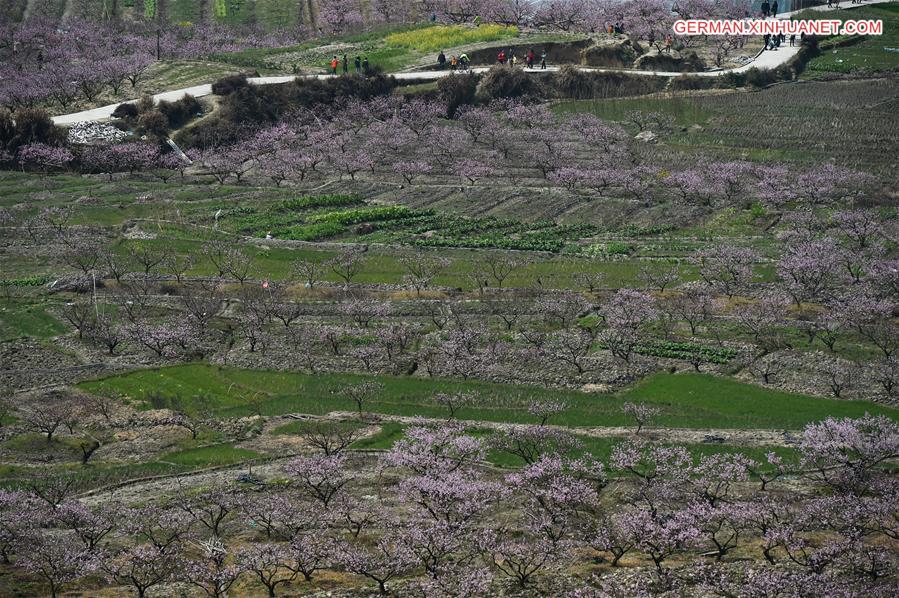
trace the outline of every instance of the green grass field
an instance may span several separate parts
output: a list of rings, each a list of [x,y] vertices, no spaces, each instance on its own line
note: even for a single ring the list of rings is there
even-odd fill
[[[712,114],[698,103],[695,99],[687,95],[671,97],[648,97],[618,98],[587,100],[563,100],[556,103],[553,108],[559,113],[586,113],[594,115],[605,120],[627,122],[627,116],[630,111],[659,112],[672,116],[676,125],[687,126],[704,123]]]
[[[23,337],[40,338],[49,338],[66,332],[69,328],[47,312],[45,306],[40,304],[25,304],[0,302],[0,340],[6,340]]]
[[[445,417],[445,411],[431,399],[438,392],[468,391],[484,398],[480,405],[461,409],[460,419],[480,421],[533,422],[534,418],[527,414],[526,405],[533,398],[553,398],[567,401],[570,408],[553,419],[554,423],[571,426],[621,426],[632,424],[619,410],[625,400],[644,402],[658,407],[661,413],[652,424],[669,427],[700,428],[801,429],[805,424],[829,417],[858,417],[867,412],[899,418],[899,410],[868,402],[823,399],[785,393],[702,374],[657,374],[618,395],[597,395],[568,390],[552,390],[535,387],[493,384],[484,382],[383,376],[376,377],[384,388],[367,406],[369,412],[407,416]],[[207,411],[223,416],[249,415],[257,409],[268,416],[289,413],[323,414],[334,411],[355,411],[355,404],[341,391],[347,385],[374,378],[366,375],[322,373],[314,375],[300,373],[245,370],[197,364],[150,369],[78,384],[85,391],[141,402],[151,393],[178,396],[189,411]]]
[[[861,36],[860,42],[855,38],[845,40],[852,42],[847,45],[839,45],[840,38],[824,40],[821,45],[821,55],[810,61],[803,76],[810,78],[818,77],[830,73],[871,73],[896,72],[899,68],[899,2],[881,5],[863,6],[848,11],[838,10],[822,12],[810,11],[801,14],[796,18],[825,19],[835,19],[843,21],[850,19],[883,20],[883,35],[875,36]]]

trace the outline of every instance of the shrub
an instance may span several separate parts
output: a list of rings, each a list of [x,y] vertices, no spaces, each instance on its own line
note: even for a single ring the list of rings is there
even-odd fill
[[[713,77],[703,77],[692,75],[680,75],[670,80],[669,88],[676,91],[683,90],[701,90],[713,88],[717,84]]]
[[[756,68],[751,68],[746,71],[745,83],[748,85],[759,88],[764,87],[776,82],[777,78],[774,72],[767,70],[760,70]]]
[[[223,98],[217,117],[207,119],[193,127],[182,130],[177,140],[184,147],[203,147],[224,145],[238,141],[242,133],[246,133],[246,123],[265,123],[274,122],[297,108],[310,108],[314,110],[319,106],[331,106],[339,97],[356,97],[363,100],[390,93],[396,85],[395,79],[381,75],[370,76],[350,75],[324,80],[298,80],[283,84],[260,86],[247,86],[236,90]]]
[[[12,138],[7,144],[7,148],[11,151],[20,146],[35,143],[39,143],[53,146],[60,145],[64,142],[66,135],[64,130],[54,125],[49,115],[45,110],[38,108],[22,108],[14,113],[15,133]]]
[[[202,113],[202,104],[193,96],[189,94],[174,102],[159,101],[158,109],[167,119],[169,128],[174,129],[181,128],[191,120],[199,113]]]
[[[242,74],[236,74],[223,77],[212,84],[212,94],[222,96],[228,95],[239,89],[248,87],[249,85],[246,75]]]
[[[144,95],[137,101],[137,107],[138,113],[142,113],[154,110],[155,108],[155,103],[152,96],[148,95]]]
[[[181,129],[174,138],[178,145],[185,149],[192,148],[201,148],[216,147],[237,142],[246,133],[246,129],[239,124],[220,117],[211,117],[195,126]]]
[[[128,119],[137,118],[139,111],[137,105],[131,102],[127,102],[118,105],[111,115],[112,117],[122,119]]]
[[[477,87],[476,95],[479,101],[487,103],[495,99],[512,98],[517,98],[538,95],[539,87],[535,79],[520,69],[515,69],[505,66],[493,66],[483,77]]]
[[[744,73],[728,72],[718,78],[718,84],[720,88],[736,88],[745,85],[746,77]]]
[[[0,151],[7,147],[15,135],[15,124],[12,113],[8,109],[0,107]]]
[[[220,114],[221,118],[237,123],[246,122],[273,122],[279,118],[279,102],[271,101],[268,94],[254,87],[245,87],[233,91],[222,100]]]
[[[141,114],[138,120],[138,129],[145,134],[152,135],[159,137],[166,137],[168,133],[169,122],[165,115],[157,110],[152,110]]]
[[[479,78],[478,76],[470,73],[466,75],[452,76],[444,77],[438,80],[437,87],[441,99],[446,103],[447,109],[447,118],[453,118],[458,108],[463,105],[471,105],[475,103],[476,99],[476,94]]]
[[[594,94],[592,80],[588,74],[571,65],[564,65],[553,79],[554,85],[557,92],[561,97],[580,99],[585,99],[592,98]]]
[[[635,75],[631,75],[624,73],[609,73],[595,72],[588,74],[592,82],[593,97],[608,98],[643,95],[663,90],[669,82],[663,77],[658,77]]]

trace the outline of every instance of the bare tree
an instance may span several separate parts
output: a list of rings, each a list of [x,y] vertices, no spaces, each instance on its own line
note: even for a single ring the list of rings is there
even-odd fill
[[[98,313],[97,317],[91,322],[87,330],[88,336],[94,341],[100,344],[106,348],[108,355],[114,355],[116,349],[126,337],[126,332],[119,324],[114,316],[104,311]]]
[[[509,301],[505,301],[489,300],[485,302],[490,316],[497,318],[502,321],[506,331],[512,331],[518,322],[527,312],[526,306],[521,302],[513,299]]]
[[[154,268],[165,262],[169,254],[169,250],[165,245],[157,249],[141,242],[137,242],[130,245],[128,249],[130,257],[143,267],[144,274],[149,276]]]
[[[550,337],[545,346],[548,357],[574,367],[579,375],[587,371],[586,359],[592,348],[595,338],[589,331],[578,328],[570,330],[564,330]]]
[[[83,338],[84,333],[88,330],[95,316],[95,309],[91,304],[82,302],[69,302],[64,305],[62,309],[62,316],[68,322],[77,330],[79,338]]]
[[[354,247],[350,247],[341,251],[326,262],[329,268],[347,285],[351,283],[353,278],[358,275],[364,265],[363,254],[365,250]]]
[[[67,245],[63,251],[61,257],[65,264],[82,272],[86,277],[96,272],[97,267],[101,262],[101,251],[98,245],[93,243],[80,240],[76,240]]]
[[[180,301],[187,311],[193,321],[203,330],[208,326],[209,322],[221,312],[223,305],[223,298],[215,281],[198,281],[197,283],[183,288],[179,296]]]
[[[323,263],[309,259],[303,259],[295,262],[293,269],[296,274],[302,279],[307,289],[313,289],[321,280],[321,276],[323,268]]]
[[[180,252],[176,252],[172,251],[167,253],[162,265],[167,273],[175,277],[179,284],[183,284],[186,273],[194,267],[194,254],[188,251]]]
[[[91,411],[101,415],[106,422],[110,422],[112,418],[120,409],[121,405],[117,399],[112,398],[99,395],[95,395],[91,394],[86,396],[86,401]]]
[[[128,262],[112,250],[103,250],[100,255],[100,260],[106,270],[106,274],[111,275],[116,282],[120,283],[123,275],[127,274],[130,270]]]
[[[641,281],[646,289],[650,290],[655,289],[662,294],[667,287],[679,281],[681,276],[680,270],[678,266],[665,267],[659,268],[649,265],[642,265],[637,276]]]
[[[367,381],[356,384],[350,385],[336,391],[335,394],[343,394],[352,400],[356,405],[360,417],[363,417],[365,404],[369,402],[375,395],[383,389],[383,385],[379,383],[371,381]]]
[[[605,274],[601,272],[584,270],[575,274],[574,277],[575,282],[588,292],[593,293],[601,289],[605,281]]]
[[[416,291],[416,295],[420,295],[421,291],[429,286],[436,277],[452,263],[449,259],[437,257],[428,256],[419,251],[400,260],[406,272],[403,278],[404,282]]]
[[[306,444],[320,450],[327,456],[340,453],[363,436],[363,428],[358,425],[348,422],[320,421],[322,422],[310,422],[301,429],[300,434]]]
[[[462,408],[475,402],[475,395],[468,393],[459,391],[450,393],[439,393],[434,396],[434,401],[448,409],[448,419],[454,419],[458,411]]]
[[[654,417],[659,413],[659,410],[643,403],[626,402],[622,406],[622,412],[633,419],[636,425],[636,434],[640,434],[643,427]]]
[[[485,279],[491,279],[495,282],[497,287],[502,287],[505,280],[517,269],[521,267],[521,263],[517,260],[501,253],[491,253],[479,262],[476,269],[480,271]]]
[[[53,436],[62,426],[74,427],[73,415],[78,410],[74,401],[67,395],[58,391],[52,391],[41,396],[30,400],[19,409],[19,417],[33,430],[45,435],[48,444],[52,442]]]

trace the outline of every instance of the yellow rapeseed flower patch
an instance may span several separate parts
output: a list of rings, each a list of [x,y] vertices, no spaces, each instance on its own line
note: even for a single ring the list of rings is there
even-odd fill
[[[473,43],[499,40],[518,36],[518,27],[495,24],[487,24],[479,27],[472,27],[461,25],[438,25],[415,30],[390,34],[385,39],[388,46],[405,48],[422,52],[433,51]]]

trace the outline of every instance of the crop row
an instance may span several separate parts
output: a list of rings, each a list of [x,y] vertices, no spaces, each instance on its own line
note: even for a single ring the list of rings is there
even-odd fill
[[[333,222],[320,223],[303,225],[297,225],[274,231],[273,234],[276,238],[292,240],[309,241],[317,241],[333,237],[343,233],[346,231],[345,227],[339,223]]]
[[[656,341],[636,347],[635,351],[640,354],[657,357],[690,360],[697,357],[704,362],[725,365],[738,354],[735,350],[721,347],[711,347],[695,343],[666,341]]]
[[[416,215],[416,212],[404,206],[381,206],[375,207],[338,211],[312,215],[306,220],[310,223],[338,223],[342,225],[348,225],[357,224],[369,221],[374,221],[395,220],[408,218]]]
[[[0,287],[33,287],[42,286],[48,282],[49,282],[49,278],[45,277],[28,277],[30,278],[10,279],[0,279]]]

